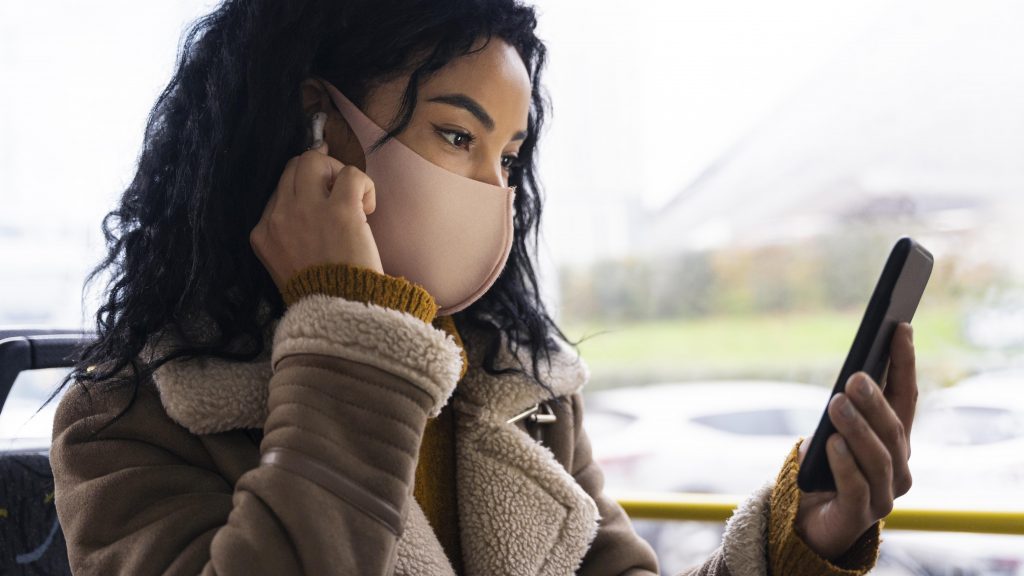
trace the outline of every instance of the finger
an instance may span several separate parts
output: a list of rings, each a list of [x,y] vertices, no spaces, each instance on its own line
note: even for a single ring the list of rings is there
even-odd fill
[[[279,179],[278,185],[265,203],[260,219],[250,233],[250,242],[254,250],[266,240],[269,225],[279,199],[282,193],[287,194],[291,192],[291,186],[293,182],[295,169],[298,161],[298,157],[292,157],[286,164]],[[257,255],[262,257],[258,252]]]
[[[364,211],[367,216],[374,213],[376,209],[376,194],[374,182],[367,176],[366,180],[369,184],[362,198]]]
[[[268,230],[265,224],[261,221],[250,233],[250,245],[253,252],[269,274],[272,280],[275,284],[280,286],[280,275],[277,270],[272,259],[268,260],[264,253],[264,248],[268,241]]]
[[[327,184],[325,193],[329,195],[337,174],[344,165],[343,163],[334,158],[329,155],[329,147],[326,140],[321,139],[318,145],[314,145],[311,149],[322,154],[327,160],[331,167],[331,175]]]
[[[278,184],[275,190],[281,193],[288,195],[293,193],[295,174],[298,165],[299,157],[297,156],[289,159],[285,166],[279,179]]]
[[[886,388],[884,394],[903,426],[908,443],[915,414],[918,397],[918,390],[916,372],[916,358],[913,340],[913,330],[911,325],[907,323],[900,323],[894,334],[891,345],[891,362],[889,370],[889,384]]]
[[[845,387],[845,394],[853,403],[857,410],[877,437],[883,442],[892,463],[893,489],[897,496],[904,494],[909,488],[909,451],[904,428],[896,413],[883,396],[878,387],[866,373],[859,372],[850,378]]]
[[[327,195],[330,196],[334,188],[337,177],[341,171],[346,165],[340,161],[330,156],[325,156],[331,168],[331,176],[327,188]]]
[[[838,432],[842,435],[859,467],[870,486],[871,507],[879,516],[884,516],[891,509],[893,498],[893,468],[892,457],[886,447],[844,392],[834,396],[829,405],[829,414]]]
[[[859,468],[849,447],[840,434],[832,434],[827,441],[828,462],[835,481],[837,494],[836,501],[841,518],[835,523],[840,526],[849,526],[854,523],[868,526],[875,520],[871,517],[870,510],[871,491],[869,483]]]
[[[331,195],[337,176],[346,165],[337,159],[327,154],[327,145],[325,140],[320,147],[312,149],[317,152],[323,152],[323,159],[330,168],[330,176],[327,180],[324,186],[324,196],[327,197]]]
[[[315,150],[308,150],[299,156],[295,174],[294,197],[298,202],[313,202],[321,200],[329,195],[330,185],[334,171],[329,160],[330,157]]]
[[[375,187],[373,181],[358,168],[352,165],[346,165],[339,172],[332,188],[330,198],[335,206],[351,210],[359,208],[358,213],[362,216],[361,220],[366,221],[365,215],[371,214],[376,208]]]
[[[269,222],[276,209],[276,207],[282,193],[286,194],[291,192],[283,192],[280,187],[272,192],[264,208],[263,214],[261,215],[261,219],[257,226],[266,226]]]

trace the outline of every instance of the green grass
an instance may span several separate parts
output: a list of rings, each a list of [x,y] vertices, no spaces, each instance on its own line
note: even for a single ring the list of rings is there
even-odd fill
[[[580,345],[580,350],[600,387],[614,385],[624,378],[647,380],[695,376],[738,377],[785,377],[791,379],[820,379],[838,371],[856,332],[862,313],[853,311],[736,317],[714,317],[705,319],[656,321],[614,325],[608,324],[569,325],[564,329],[573,340],[588,335],[592,336]],[[949,371],[948,361],[972,352],[961,339],[958,310],[950,308],[924,310],[914,319],[915,345],[919,367],[933,363],[945,372]]]

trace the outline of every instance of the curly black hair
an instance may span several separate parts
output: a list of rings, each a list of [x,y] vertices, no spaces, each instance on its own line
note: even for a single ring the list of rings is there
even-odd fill
[[[398,135],[410,122],[421,83],[453,59],[471,52],[480,39],[500,38],[516,49],[526,66],[532,84],[528,134],[519,151],[520,165],[511,170],[509,184],[517,186],[513,245],[505,269],[483,298],[455,316],[457,326],[472,326],[497,336],[486,344],[484,368],[492,373],[520,371],[551,392],[540,376],[539,361],[556,348],[555,336],[567,341],[542,303],[533,261],[543,201],[535,164],[538,140],[549,104],[540,84],[547,50],[535,33],[537,22],[534,9],[515,0],[226,0],[211,13],[197,20],[185,35],[174,74],[149,115],[137,171],[118,204],[102,221],[108,254],[86,277],[86,290],[99,277],[108,276],[104,299],[96,314],[97,340],[82,350],[78,363],[62,384],[123,379],[137,385],[161,365],[176,358],[214,357],[249,362],[265,351],[264,333],[270,321],[284,313],[283,300],[270,276],[251,249],[248,234],[257,223],[288,159],[302,152],[307,144],[307,122],[301,106],[301,81],[315,76],[331,82],[361,107],[374,81],[412,71],[400,112],[387,137]],[[502,344],[515,354],[522,345],[530,351],[532,367],[497,369],[495,361]],[[140,354],[157,334],[177,333],[178,344],[150,358]],[[186,328],[199,315],[214,326],[215,337],[197,337]]]

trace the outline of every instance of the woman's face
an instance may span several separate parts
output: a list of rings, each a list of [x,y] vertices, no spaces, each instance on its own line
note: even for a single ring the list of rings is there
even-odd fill
[[[520,146],[525,138],[531,98],[531,85],[526,67],[514,48],[498,38],[492,38],[484,49],[455,59],[421,85],[411,122],[396,138],[429,161],[459,175],[497,186],[508,186],[509,169],[516,164]],[[353,164],[365,170],[365,160],[359,143],[324,91],[318,106],[329,114],[324,134],[331,154],[345,164]],[[366,97],[363,112],[379,126],[388,126],[396,119],[409,76],[405,74],[372,87]]]

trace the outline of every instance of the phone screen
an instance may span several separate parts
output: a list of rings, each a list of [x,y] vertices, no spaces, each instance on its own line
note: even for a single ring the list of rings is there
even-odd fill
[[[898,324],[912,320],[931,274],[934,260],[931,253],[911,238],[905,237],[898,240],[891,252],[869,302],[853,343],[829,398],[844,390],[846,381],[856,372],[865,371],[883,390],[885,386],[892,337]],[[798,473],[798,487],[806,492],[835,490],[835,482],[827,460],[826,441],[836,430],[828,414],[826,407]]]

